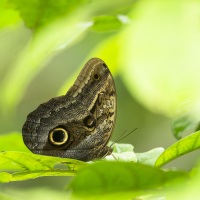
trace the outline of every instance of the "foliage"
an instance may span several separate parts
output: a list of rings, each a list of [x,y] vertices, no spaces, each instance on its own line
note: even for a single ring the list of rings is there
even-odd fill
[[[73,191],[73,195],[83,198],[89,198],[88,193],[95,198],[99,198],[103,194],[107,198],[113,197],[117,194],[127,196],[127,198],[136,197],[139,195],[145,195],[149,193],[156,195],[158,193],[162,196],[166,186],[172,185],[174,188],[174,183],[178,183],[183,180],[186,185],[190,175],[189,173],[177,171],[169,170],[167,172],[155,167],[142,164],[147,162],[144,158],[145,156],[158,161],[148,164],[159,166],[166,164],[169,161],[200,147],[197,140],[198,140],[199,132],[198,132],[179,141],[165,151],[161,155],[157,153],[157,149],[151,151],[151,153],[147,152],[136,156],[133,163],[130,160],[130,149],[132,149],[132,153],[134,156],[133,148],[129,145],[123,145],[115,146],[113,155],[119,160],[112,161],[108,157],[106,161],[90,163],[86,163],[76,160],[62,158],[43,156],[21,151],[2,151],[0,154],[0,182],[5,183],[5,182],[20,181],[46,176],[76,176],[67,188]],[[9,149],[11,144],[18,134],[18,133],[5,136],[1,136],[1,148],[6,137],[7,141],[7,147],[5,144],[5,149]],[[22,142],[18,147],[18,149],[23,149],[24,144]],[[159,192],[162,187],[163,192]],[[121,154],[122,161],[120,161],[120,156]],[[123,152],[128,154],[122,154]]]
[[[46,63],[65,49],[69,49],[83,40],[89,32],[96,32],[104,34],[97,46],[88,48],[87,57],[98,56],[105,60],[114,75],[120,77],[131,95],[147,109],[155,113],[161,114],[172,119],[172,131],[176,138],[180,139],[165,150],[161,148],[156,148],[144,153],[134,153],[133,146],[124,144],[120,145],[116,144],[113,147],[113,154],[107,157],[102,161],[96,161],[87,163],[66,158],[59,158],[30,154],[22,141],[21,134],[16,132],[0,135],[0,180],[2,188],[7,184],[47,176],[73,177],[65,191],[58,191],[47,188],[32,188],[28,190],[1,190],[0,199],[16,199],[15,196],[24,199],[61,199],[65,198],[82,199],[157,199],[165,198],[170,199],[199,199],[198,191],[200,176],[200,168],[198,164],[191,170],[186,172],[164,168],[160,168],[169,162],[200,148],[199,137],[199,54],[200,43],[198,24],[200,4],[198,0],[186,1],[179,1],[143,0],[135,1],[131,0],[115,1],[74,0],[70,1],[60,0],[55,1],[51,0],[44,1],[34,0],[27,1],[21,0],[1,0],[0,5],[0,24],[1,32],[0,39],[3,47],[3,34],[21,29],[26,30],[29,34],[28,42],[22,48],[9,69],[1,63],[0,72],[0,89],[1,93],[0,102],[1,118],[3,122],[3,116],[9,116],[11,120],[12,113],[17,113],[18,109],[32,80],[45,68]],[[70,79],[63,84],[58,93],[63,93],[70,85],[78,70],[74,70]],[[182,137],[185,132],[189,133],[188,137]],[[86,51],[81,49],[80,52]]]

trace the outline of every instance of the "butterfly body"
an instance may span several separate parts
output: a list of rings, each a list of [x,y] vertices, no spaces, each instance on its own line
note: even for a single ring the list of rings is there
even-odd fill
[[[38,154],[62,157],[71,158],[86,161],[88,161],[103,157],[108,154],[110,154],[112,150],[107,145],[114,128],[116,116],[116,92],[114,82],[110,72],[104,61],[98,58],[92,58],[87,62],[74,83],[67,93],[62,96],[53,98],[50,100],[42,104],[35,110],[28,115],[25,123],[22,129],[23,140],[27,147],[33,152]]]

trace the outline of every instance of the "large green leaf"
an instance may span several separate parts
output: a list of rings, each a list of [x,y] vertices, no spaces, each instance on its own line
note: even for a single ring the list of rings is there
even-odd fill
[[[160,113],[170,117],[176,114],[190,110],[193,105],[198,104],[200,98],[199,87],[200,81],[199,77],[200,69],[199,67],[200,63],[198,51],[200,53],[200,33],[199,24],[200,0],[170,0],[166,1],[156,0],[147,0],[145,1],[138,1],[137,5],[134,9],[131,16],[133,20],[121,36],[120,44],[121,54],[121,58],[120,63],[123,80],[131,94],[135,96],[139,102],[153,112]]]
[[[81,169],[74,178],[69,186],[69,187],[73,192],[73,194],[79,195],[83,197],[89,197],[90,195],[94,195],[100,196],[112,193],[116,193],[115,195],[117,199],[122,198],[125,190],[129,195],[131,194],[133,199],[138,194],[139,191],[146,191],[154,189],[155,191],[159,186],[160,190],[164,185],[170,185],[170,182],[175,180],[179,178],[187,177],[185,173],[172,171],[165,172],[159,169],[144,165],[136,163],[130,162],[103,162],[101,161],[87,166]]]
[[[4,182],[19,181],[23,180],[32,179],[43,176],[74,176],[79,168],[85,165],[86,163],[79,161],[71,159],[54,157],[37,155],[30,153],[20,152],[9,151],[5,152],[0,152],[0,182]]]

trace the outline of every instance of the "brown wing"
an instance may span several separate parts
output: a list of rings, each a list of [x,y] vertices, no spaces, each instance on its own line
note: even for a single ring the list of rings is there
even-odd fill
[[[73,85],[69,90],[66,95],[54,98],[47,102],[40,105],[36,110],[29,114],[22,130],[23,138],[25,143],[30,150],[35,153],[47,155],[72,158],[87,161],[104,156],[110,149],[106,146],[110,138],[114,128],[116,116],[116,92],[114,82],[111,74],[105,63],[101,59],[95,58],[91,58],[85,65]]]

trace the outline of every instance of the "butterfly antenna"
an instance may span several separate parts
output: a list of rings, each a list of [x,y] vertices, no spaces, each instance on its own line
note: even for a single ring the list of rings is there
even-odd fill
[[[124,138],[128,137],[130,134],[132,134],[134,131],[137,130],[137,128],[134,129],[131,131],[127,135],[124,135],[126,133],[126,130],[122,133],[122,135],[120,135],[120,137],[109,146],[112,147],[116,143],[124,139]],[[123,135],[124,135],[124,136]],[[123,136],[123,137],[122,137]]]
[[[119,137],[117,140],[117,141],[113,141],[111,145],[109,146],[111,147],[118,141],[122,138],[121,137],[126,133],[126,129]]]

